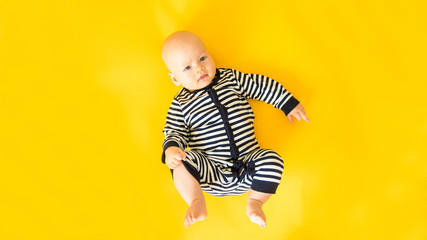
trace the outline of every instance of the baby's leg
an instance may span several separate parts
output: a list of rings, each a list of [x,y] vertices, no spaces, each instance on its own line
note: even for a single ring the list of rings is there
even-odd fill
[[[262,208],[263,204],[268,200],[271,195],[275,193],[280,182],[283,170],[283,161],[279,154],[272,150],[268,149],[259,149],[248,155],[248,161],[253,161],[255,168],[255,172],[253,173],[253,178],[250,191],[248,196],[246,212],[252,222],[259,224],[263,229],[266,225],[266,218]]]
[[[261,226],[261,228],[265,228],[266,224],[266,218],[264,213],[262,209],[263,204],[268,200],[271,195],[272,194],[260,192],[251,189],[248,196],[247,203],[247,207],[246,212],[250,220],[255,223]]]
[[[178,191],[184,200],[189,206],[184,221],[184,226],[188,228],[192,224],[198,221],[204,220],[207,216],[207,211],[205,199],[203,193],[199,184],[195,178],[188,172],[183,163],[173,170],[173,176],[175,185]]]

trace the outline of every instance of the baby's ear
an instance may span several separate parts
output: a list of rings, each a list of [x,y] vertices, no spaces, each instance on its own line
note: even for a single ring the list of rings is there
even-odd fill
[[[169,72],[170,78],[171,76],[172,81],[176,86],[180,86],[180,83],[179,83],[171,72]]]

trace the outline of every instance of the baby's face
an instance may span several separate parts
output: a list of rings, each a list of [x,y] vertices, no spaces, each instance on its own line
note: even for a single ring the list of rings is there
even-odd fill
[[[193,41],[185,41],[178,44],[175,44],[174,48],[170,50],[167,64],[171,72],[170,74],[174,83],[178,86],[181,85],[191,91],[203,88],[210,84],[215,76],[216,72],[216,67],[214,62],[202,42],[197,40]]]

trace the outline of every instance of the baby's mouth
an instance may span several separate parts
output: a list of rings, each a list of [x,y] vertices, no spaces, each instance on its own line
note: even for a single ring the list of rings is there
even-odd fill
[[[204,80],[208,75],[209,74],[206,74],[202,75],[199,79],[199,81]]]

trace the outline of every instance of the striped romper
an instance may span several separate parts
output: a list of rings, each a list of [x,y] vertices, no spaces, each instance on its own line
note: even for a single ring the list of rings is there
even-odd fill
[[[233,69],[217,68],[215,77],[209,85],[202,89],[192,91],[182,88],[174,98],[168,112],[164,130],[165,138],[163,144],[162,162],[165,163],[165,150],[172,145],[178,147],[186,152],[186,160],[182,162],[191,175],[199,182],[202,190],[207,193],[219,197],[242,194],[251,189],[261,192],[274,194],[280,182],[283,169],[283,161],[279,154],[272,150],[260,148],[254,134],[254,114],[246,98],[261,100],[281,110],[287,115],[299,102],[278,82],[266,76],[255,74],[247,74]]]

